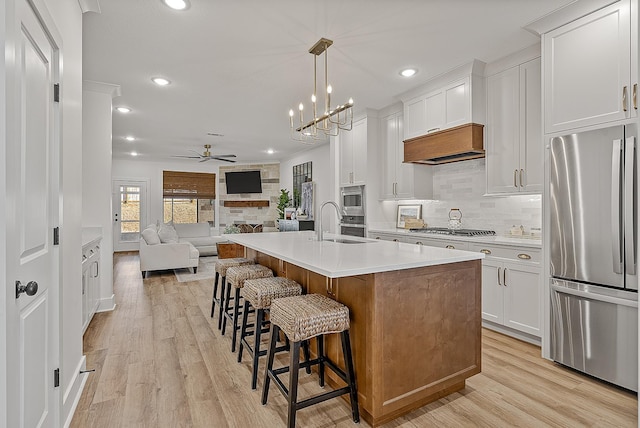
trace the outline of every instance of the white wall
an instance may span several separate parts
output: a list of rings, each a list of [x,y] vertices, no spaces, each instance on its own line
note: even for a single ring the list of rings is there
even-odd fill
[[[112,100],[114,85],[97,84],[93,82],[87,82],[83,94],[83,148],[82,171],[83,180],[82,205],[82,227],[99,227],[102,231],[100,258],[100,301],[98,311],[113,309],[114,305],[113,280],[113,246],[111,194],[112,140]],[[91,86],[92,90],[86,88]]]
[[[165,161],[147,161],[137,158],[131,160],[117,159],[113,159],[112,168],[112,179],[141,179],[149,181],[147,208],[147,224],[155,223],[158,220],[163,222],[163,199],[162,194],[163,170],[194,172],[216,173],[216,189],[219,189],[219,165],[214,161],[207,162],[172,160],[168,159]],[[218,200],[216,197],[215,228],[219,227],[219,211]]]
[[[312,163],[312,180],[315,184],[314,191],[314,219],[316,219],[316,227],[321,202],[331,200],[336,201],[335,188],[334,166],[331,157],[331,148],[330,144],[326,143],[314,147],[306,151],[297,153],[297,154],[280,162],[280,187],[289,190],[291,196],[293,196],[293,166],[311,161]],[[336,215],[330,212],[326,208],[323,219],[324,225],[336,223],[333,219]]]

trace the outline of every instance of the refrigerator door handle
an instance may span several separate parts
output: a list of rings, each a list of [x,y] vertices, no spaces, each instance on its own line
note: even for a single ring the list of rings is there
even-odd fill
[[[625,221],[625,266],[627,274],[636,275],[636,231],[637,223],[636,219],[637,205],[635,190],[636,162],[635,161],[636,156],[635,147],[635,137],[628,137],[625,141],[625,187],[624,189],[625,193],[624,197],[625,205],[624,213]]]
[[[623,273],[622,265],[621,236],[621,211],[620,207],[621,203],[620,185],[621,177],[621,161],[622,139],[613,140],[612,162],[611,193],[611,225],[612,241],[613,271],[616,273]]]

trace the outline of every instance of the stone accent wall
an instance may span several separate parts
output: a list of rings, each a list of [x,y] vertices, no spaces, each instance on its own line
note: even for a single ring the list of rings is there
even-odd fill
[[[273,164],[256,164],[225,166],[219,167],[219,184],[218,188],[219,212],[220,216],[219,220],[220,232],[223,233],[226,226],[232,224],[262,224],[265,231],[276,231],[275,220],[278,218],[277,207],[280,191],[280,166],[277,162]],[[231,171],[247,171],[251,170],[261,170],[262,194],[236,194],[228,195],[226,192],[225,173]],[[243,208],[230,208],[224,206],[224,202],[228,200],[267,200],[270,202],[269,207]]]

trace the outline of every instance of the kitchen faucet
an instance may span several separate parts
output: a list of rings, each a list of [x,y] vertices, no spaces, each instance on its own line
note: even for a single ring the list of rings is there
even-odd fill
[[[322,219],[322,215],[323,209],[325,205],[329,204],[333,205],[336,210],[338,217],[340,221],[342,220],[342,216],[341,211],[345,214],[346,214],[343,209],[342,211],[339,206],[335,202],[331,201],[327,201],[323,203],[322,204],[320,208],[319,224],[318,237],[318,241],[322,241],[323,240]]]

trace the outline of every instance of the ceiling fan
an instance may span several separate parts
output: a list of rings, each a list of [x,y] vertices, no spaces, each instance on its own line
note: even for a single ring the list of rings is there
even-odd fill
[[[219,155],[212,155],[210,151],[211,145],[206,143],[204,146],[204,153],[201,154],[193,150],[189,150],[198,156],[184,156],[176,155],[171,157],[187,158],[192,159],[200,159],[199,162],[205,162],[213,159],[233,163],[237,161],[226,158],[234,158],[237,156],[233,154]]]

